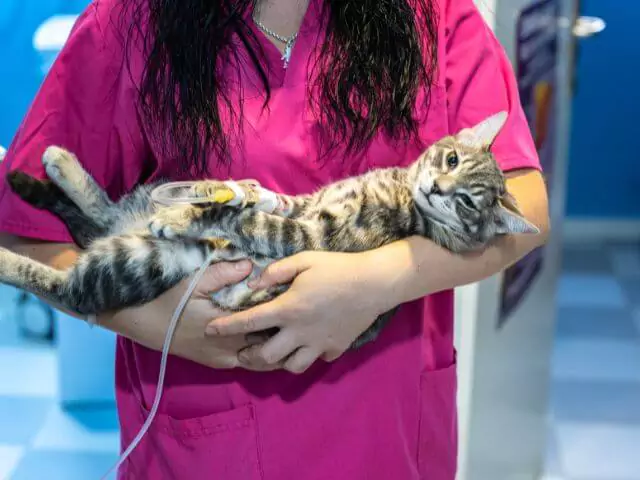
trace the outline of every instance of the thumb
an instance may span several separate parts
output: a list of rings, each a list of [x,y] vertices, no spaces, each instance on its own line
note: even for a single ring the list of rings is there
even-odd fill
[[[251,262],[246,260],[235,262],[222,262],[211,265],[207,270],[200,281],[198,289],[205,292],[215,292],[226,286],[235,284],[246,278],[252,270],[253,266]]]
[[[310,267],[310,263],[304,254],[300,254],[283,259],[268,266],[257,279],[252,280],[248,283],[251,288],[256,290],[269,288],[276,285],[280,285],[290,283],[298,275]]]

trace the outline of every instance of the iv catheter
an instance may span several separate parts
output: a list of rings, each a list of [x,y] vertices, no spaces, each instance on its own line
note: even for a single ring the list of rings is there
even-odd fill
[[[213,203],[241,207],[250,207],[271,213],[280,207],[277,195],[273,192],[262,187],[255,180],[247,180],[239,182],[233,181],[215,182],[216,186],[209,196],[196,195],[193,188],[202,182],[189,181],[181,182],[173,182],[161,185],[155,188],[151,195],[154,202],[163,205],[188,204],[209,204]]]

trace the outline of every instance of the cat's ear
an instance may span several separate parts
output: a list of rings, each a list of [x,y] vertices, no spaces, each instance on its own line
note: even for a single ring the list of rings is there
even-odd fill
[[[508,116],[507,111],[502,111],[489,117],[473,127],[461,131],[456,135],[456,139],[463,144],[473,148],[488,150],[491,146],[505,124]]]
[[[511,235],[520,234],[540,234],[540,229],[524,218],[515,200],[510,194],[506,193],[498,201],[497,221],[499,234]]]
[[[498,199],[498,203],[501,207],[505,208],[514,214],[522,216],[522,213],[519,207],[515,198],[508,192],[504,192]]]

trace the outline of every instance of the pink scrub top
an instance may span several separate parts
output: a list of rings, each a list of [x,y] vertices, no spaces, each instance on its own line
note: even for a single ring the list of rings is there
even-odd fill
[[[447,291],[404,305],[376,342],[344,355],[332,364],[319,361],[302,376],[283,372],[216,371],[172,356],[160,413],[145,439],[118,473],[120,479],[294,480],[377,480],[400,479],[454,480],[456,465],[456,359],[453,343],[453,291]],[[162,177],[175,178],[175,159],[164,157],[139,119],[135,83],[144,62],[140,53],[132,55],[129,69],[123,59],[117,0],[104,0],[92,3],[82,15],[34,101],[14,139],[0,173],[18,169],[43,178],[40,158],[46,146],[57,143],[75,152],[92,175],[115,198],[139,184]],[[256,30],[266,50],[272,96],[269,110],[264,112],[256,74],[248,64],[234,80],[244,86],[244,121],[242,150],[235,149],[231,170],[220,168],[212,157],[211,168],[219,178],[255,178],[268,188],[291,194],[308,192],[337,179],[375,168],[409,164],[419,154],[419,146],[394,144],[380,135],[365,153],[356,158],[317,162],[322,129],[307,103],[307,64],[320,29],[321,0],[311,0],[287,70],[283,70],[279,51]],[[421,139],[427,144],[504,109],[510,116],[493,149],[503,169],[539,168],[539,162],[520,103],[514,75],[508,59],[471,0],[439,0],[439,71],[428,112],[419,106]],[[140,428],[153,400],[161,355],[122,337],[117,342],[116,391],[123,447],[128,445]],[[72,242],[64,226],[51,215],[26,206],[3,183],[0,193],[0,229],[11,234],[57,242]]]

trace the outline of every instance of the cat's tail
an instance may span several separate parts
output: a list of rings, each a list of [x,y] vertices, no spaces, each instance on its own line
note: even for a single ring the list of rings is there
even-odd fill
[[[7,181],[11,189],[25,202],[39,209],[49,211],[61,219],[67,227],[76,244],[85,250],[92,241],[106,234],[106,230],[85,214],[56,184],[49,180],[40,180],[19,171],[12,171],[7,174]]]
[[[17,254],[6,249],[0,247],[0,283],[10,285],[41,297],[46,300],[74,311],[73,305],[67,305],[69,296],[65,294],[65,289],[68,272],[60,271],[27,257]]]

